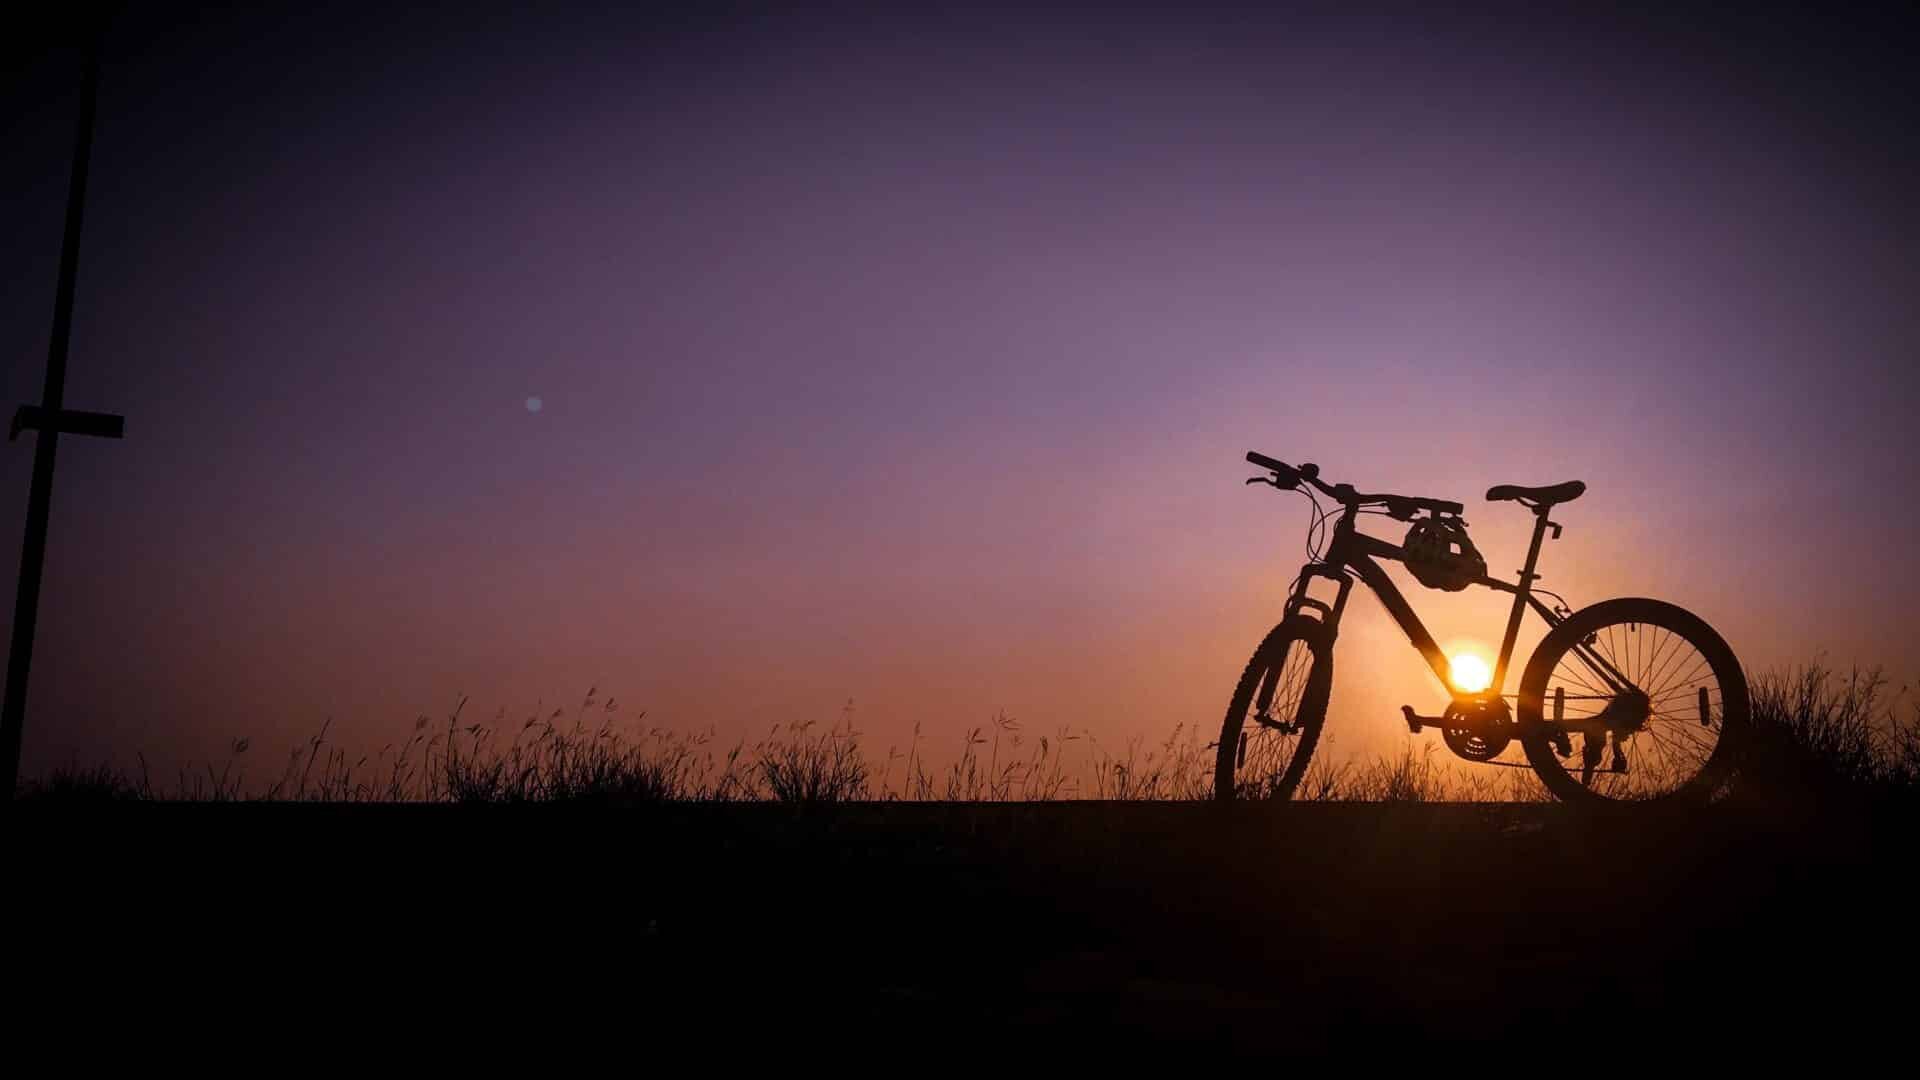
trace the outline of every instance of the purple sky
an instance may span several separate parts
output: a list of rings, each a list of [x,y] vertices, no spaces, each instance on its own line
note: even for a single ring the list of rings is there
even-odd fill
[[[123,15],[108,43],[67,401],[128,415],[126,442],[63,441],[25,757],[29,771],[62,760],[204,757],[242,734],[278,752],[319,727],[374,747],[465,693],[484,715],[576,701],[592,683],[665,725],[758,732],[777,719],[836,719],[845,700],[880,747],[919,723],[938,742],[1005,710],[1042,731],[1068,724],[1116,741],[1218,722],[1228,691],[1301,561],[1305,500],[1241,487],[1254,448],[1370,489],[1460,499],[1495,573],[1519,566],[1527,515],[1479,501],[1489,484],[1587,481],[1542,569],[1576,606],[1618,594],[1670,598],[1714,622],[1754,671],[1813,656],[1914,674],[1917,385],[1915,43],[1888,27],[1746,18],[1715,26],[1679,15],[1645,26],[1309,15],[879,16],[853,10],[670,19],[526,8],[391,24],[387,13]],[[9,401],[39,397],[75,101],[74,53],[51,46],[9,54],[4,297],[0,302]],[[1437,707],[1438,689],[1373,600],[1358,597],[1342,639],[1334,745],[1398,745],[1400,702]],[[1498,638],[1500,598],[1412,594],[1441,640]],[[15,567],[31,449],[0,453],[0,565]]]

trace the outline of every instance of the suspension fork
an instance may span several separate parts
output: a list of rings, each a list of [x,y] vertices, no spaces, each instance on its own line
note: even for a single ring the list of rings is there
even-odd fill
[[[1312,563],[1303,568],[1286,604],[1284,618],[1291,618],[1308,608],[1318,613],[1318,621],[1325,630],[1325,636],[1316,654],[1321,662],[1315,662],[1302,709],[1317,708],[1324,709],[1327,694],[1330,689],[1331,651],[1353,582],[1352,576],[1334,564]],[[1278,665],[1268,671],[1257,694],[1255,708],[1260,723],[1294,735],[1298,729],[1293,722],[1276,722],[1268,719],[1273,698],[1284,672]],[[1338,584],[1339,591],[1330,605],[1307,594],[1314,579],[1332,580]],[[1312,704],[1317,695],[1318,705]],[[1242,754],[1245,745],[1243,732]]]
[[[1298,581],[1286,604],[1285,615],[1291,616],[1306,608],[1320,612],[1320,620],[1327,628],[1329,645],[1337,630],[1353,584],[1353,576],[1341,568],[1325,563],[1312,563],[1302,568]],[[1312,597],[1308,593],[1311,582],[1316,579],[1330,580],[1338,584],[1338,593],[1332,605]]]

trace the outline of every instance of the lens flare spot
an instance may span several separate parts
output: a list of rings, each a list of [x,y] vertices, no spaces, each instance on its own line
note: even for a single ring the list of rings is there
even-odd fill
[[[1466,693],[1477,693],[1488,688],[1492,680],[1492,672],[1484,659],[1471,653],[1460,653],[1449,657],[1450,677],[1455,688]]]
[[[542,409],[544,404],[542,398],[535,396],[531,396],[525,399],[526,410],[530,413],[539,413]]]

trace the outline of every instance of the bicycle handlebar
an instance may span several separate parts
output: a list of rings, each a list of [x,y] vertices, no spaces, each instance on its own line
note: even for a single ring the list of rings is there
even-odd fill
[[[1301,477],[1300,473],[1285,463],[1250,450],[1245,457],[1248,462],[1276,473],[1276,480],[1291,480],[1279,486],[1291,489],[1297,486]]]
[[[1410,519],[1419,510],[1424,509],[1434,513],[1458,515],[1464,511],[1463,504],[1447,500],[1358,492],[1349,484],[1328,485],[1320,480],[1318,466],[1310,462],[1296,467],[1250,450],[1245,457],[1247,461],[1274,473],[1273,485],[1284,490],[1292,490],[1304,481],[1344,505],[1352,507],[1364,505],[1385,505],[1391,516],[1405,520]]]

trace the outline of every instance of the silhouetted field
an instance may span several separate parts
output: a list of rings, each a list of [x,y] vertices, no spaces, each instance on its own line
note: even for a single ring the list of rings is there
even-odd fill
[[[1811,1049],[1833,1064],[1903,1045],[1920,949],[1912,928],[1913,728],[1889,719],[1874,683],[1810,673],[1762,682],[1757,697],[1764,736],[1745,792],[1707,808],[1600,819],[1554,803],[1432,803],[1417,785],[1371,792],[1377,801],[1218,805],[1179,800],[849,801],[824,797],[848,767],[831,738],[811,737],[748,760],[772,799],[700,797],[557,798],[569,790],[595,791],[594,771],[555,773],[504,801],[485,766],[476,803],[259,802],[244,806],[43,797],[15,808],[11,852],[30,947],[10,976],[43,1003],[83,999],[94,1012],[149,1000],[153,985],[189,971],[217,979],[222,1024],[301,1023],[309,998],[347,1004],[362,1025],[415,1025],[445,1009],[485,1031],[488,1017],[534,1008],[547,1037],[723,1054],[748,1042],[800,1058],[868,1061],[882,1044],[910,1049],[872,1065],[913,1067],[1017,1040],[1044,1039],[1062,1054],[1110,1055],[1157,1043],[1268,1056],[1329,1055],[1355,1068],[1440,1047],[1545,1053],[1535,1064],[1694,1068]],[[697,1041],[689,1032],[717,1027],[722,1041]]]
[[[405,737],[370,754],[331,744],[325,728],[289,754],[278,771],[263,778],[250,739],[237,740],[228,761],[182,770],[168,781],[105,766],[57,769],[23,784],[22,797],[40,802],[74,800],[489,803],[569,802],[621,805],[660,802],[1040,802],[1070,799],[1121,801],[1199,800],[1210,796],[1214,761],[1209,731],[1181,726],[1159,744],[1109,747],[1088,731],[1033,733],[1004,715],[959,737],[959,750],[939,760],[917,728],[909,744],[875,756],[850,721],[822,730],[811,724],[776,726],[763,737],[722,748],[710,733],[691,735],[618,717],[616,703],[589,690],[580,705],[509,722],[503,710],[487,722],[462,718],[464,703],[443,721],[420,716]],[[1889,702],[1880,675],[1812,667],[1762,677],[1752,685],[1755,734],[1744,767],[1743,794],[1766,801],[1897,797],[1920,786],[1920,702]],[[1551,799],[1529,770],[1456,763],[1431,739],[1367,763],[1319,755],[1294,797],[1302,801],[1413,802],[1539,802]]]

